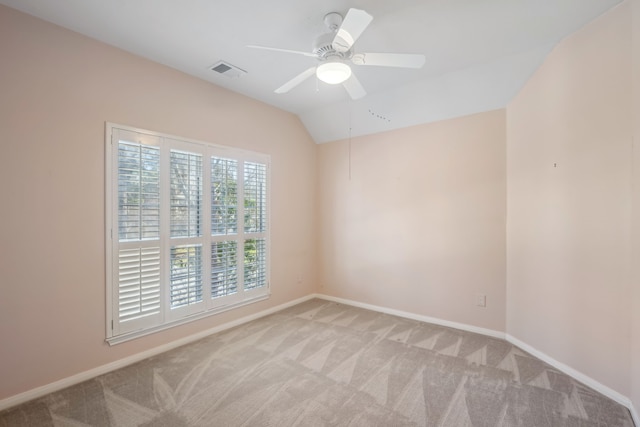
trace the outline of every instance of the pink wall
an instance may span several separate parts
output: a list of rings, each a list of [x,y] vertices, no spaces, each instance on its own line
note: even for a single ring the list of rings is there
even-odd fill
[[[333,296],[499,331],[505,329],[505,112],[500,110],[353,139],[351,143],[351,177],[349,177],[349,141],[340,141],[318,146],[319,194],[319,277],[320,291]],[[476,307],[475,295],[479,293],[487,294],[487,308]]]
[[[509,334],[557,360],[585,374],[625,396],[629,396],[630,346],[632,308],[630,296],[631,158],[632,153],[631,108],[631,24],[629,3],[623,3],[559,44],[507,109],[507,296],[507,330]]]
[[[640,0],[630,0],[562,42],[507,109],[496,111],[316,147],[295,116],[0,6],[0,145],[1,215],[0,233],[0,400],[267,308],[316,292],[508,333],[627,396],[640,408],[640,262],[640,148]],[[107,121],[269,153],[273,164],[272,227],[272,298],[266,301],[113,347],[105,345],[104,254],[104,125]],[[631,30],[634,38],[634,111],[631,107]],[[477,293],[487,294],[487,308],[474,305]],[[636,137],[634,157],[631,150],[632,126]]]
[[[633,115],[634,143],[633,171],[634,175],[633,184],[633,227],[634,249],[632,255],[633,319],[632,341],[633,345],[631,358],[632,362],[632,392],[631,397],[636,411],[640,410],[640,261],[640,142],[640,0],[631,0],[633,27]]]
[[[315,212],[316,146],[295,116],[20,13],[0,5],[0,139],[3,153],[0,157],[1,204],[0,239],[0,399],[37,387],[309,294],[315,291]],[[104,171],[104,131],[106,121],[268,153],[272,156],[272,295],[269,300],[110,348],[105,342]]]

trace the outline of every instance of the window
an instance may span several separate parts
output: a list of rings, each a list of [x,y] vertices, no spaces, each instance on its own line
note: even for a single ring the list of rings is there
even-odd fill
[[[113,344],[269,297],[269,238],[268,233],[269,157],[262,154],[186,140],[118,125],[107,124],[106,147],[107,201],[107,341]]]

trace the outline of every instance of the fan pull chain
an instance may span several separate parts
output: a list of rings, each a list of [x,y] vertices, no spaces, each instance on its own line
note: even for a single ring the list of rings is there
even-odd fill
[[[351,181],[351,126],[349,129],[349,141],[348,148],[349,152],[348,156],[349,168],[349,181]]]
[[[353,104],[352,102],[351,108],[349,112],[349,131],[348,152],[348,178],[350,182],[351,180],[351,156],[352,128],[352,116]]]

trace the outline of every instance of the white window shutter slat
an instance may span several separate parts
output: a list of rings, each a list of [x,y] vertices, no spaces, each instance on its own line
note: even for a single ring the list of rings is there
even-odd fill
[[[262,232],[266,231],[267,223],[266,207],[267,185],[266,179],[267,173],[266,165],[254,162],[244,162],[244,203],[245,215],[244,213],[245,222],[244,226],[245,232]]]
[[[160,155],[158,147],[148,147],[120,140],[118,147],[118,235],[119,241],[158,239],[160,232],[160,178],[159,163]]]
[[[211,157],[211,231],[212,235],[221,235],[236,234],[238,230],[238,164],[237,160],[228,159],[216,157]]]
[[[221,242],[214,242],[211,246],[211,294],[212,298],[219,298],[237,293],[238,283],[238,276],[237,272],[238,262],[238,250],[236,241],[225,241]]]
[[[160,247],[149,247],[146,248],[123,249],[119,251],[118,264],[118,320],[121,326],[126,323],[148,316],[160,314]]]
[[[246,239],[244,246],[244,291],[267,286],[266,245],[266,239]]]
[[[170,302],[171,309],[192,305],[203,301],[202,260],[202,249],[201,245],[183,245],[171,247],[170,256],[170,282],[169,286]]]
[[[170,199],[171,207],[171,237],[196,237],[202,235],[202,215],[203,183],[202,155],[198,154],[171,150],[170,161],[171,172],[170,177],[171,195]]]

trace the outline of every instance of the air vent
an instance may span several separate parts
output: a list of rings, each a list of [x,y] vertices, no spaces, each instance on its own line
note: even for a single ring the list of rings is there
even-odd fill
[[[227,62],[223,61],[219,61],[210,67],[211,70],[217,73],[225,76],[231,78],[236,78],[241,76],[247,73],[247,72]]]

